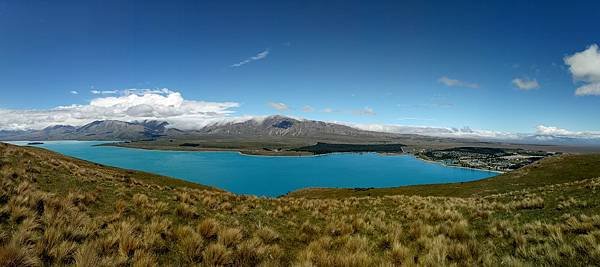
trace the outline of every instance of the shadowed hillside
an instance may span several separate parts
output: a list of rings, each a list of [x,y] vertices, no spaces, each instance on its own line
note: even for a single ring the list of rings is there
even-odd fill
[[[107,167],[66,157],[38,148],[0,144],[0,266],[37,266],[60,265],[97,266],[156,266],[160,265],[189,266],[389,266],[463,266],[590,265],[600,261],[600,209],[598,161],[599,156],[574,156],[551,158],[515,173],[475,183],[465,183],[462,190],[455,185],[437,185],[420,194],[473,195],[469,198],[395,195],[318,199],[287,197],[272,199],[236,195],[208,187],[150,174]],[[415,193],[414,189],[397,188],[389,193]],[[304,196],[314,197],[310,191],[303,191]]]

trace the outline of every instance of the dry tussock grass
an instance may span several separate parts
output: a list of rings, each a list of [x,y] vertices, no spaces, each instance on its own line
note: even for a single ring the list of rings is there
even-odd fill
[[[122,171],[110,170],[15,147],[0,145],[0,266],[76,265],[81,266],[159,266],[163,265],[250,266],[468,266],[588,265],[600,262],[600,204],[597,198],[582,199],[583,194],[597,189],[600,179],[591,179],[477,198],[420,197],[414,196],[356,197],[342,199],[264,198],[241,196],[207,189],[157,184]]]

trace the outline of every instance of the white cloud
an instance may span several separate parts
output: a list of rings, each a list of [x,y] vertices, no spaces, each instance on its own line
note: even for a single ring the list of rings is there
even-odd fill
[[[288,110],[289,107],[284,103],[278,102],[269,102],[268,105],[274,109],[278,110],[279,111],[283,111]]]
[[[559,128],[557,127],[540,125],[536,127],[536,132],[537,134],[546,135],[568,135],[572,134],[572,132],[565,129]]]
[[[577,96],[594,95],[599,96],[600,94],[600,83],[594,83],[586,85],[580,87],[576,89],[575,93]]]
[[[569,69],[572,74],[574,79],[589,82],[600,82],[600,54],[598,50],[598,45],[595,44],[591,45],[585,50],[566,57],[564,59],[565,64],[569,65]]]
[[[569,70],[571,73],[574,80],[588,83],[576,89],[575,94],[579,96],[592,95],[600,95],[600,54],[597,43],[589,46],[586,50],[571,55],[564,58],[564,63],[569,66]]]
[[[91,90],[90,92],[93,94],[117,94],[120,92],[117,90]]]
[[[553,126],[540,125],[536,127],[536,134],[546,136],[558,136],[562,137],[583,138],[600,138],[600,131],[572,131],[565,129]]]
[[[335,111],[331,108],[325,108],[321,111],[325,113],[331,113]]]
[[[376,114],[373,109],[369,107],[365,107],[365,108],[353,111],[353,114],[358,115],[362,115],[371,116],[376,115]]]
[[[230,65],[230,67],[239,67],[249,63],[253,61],[259,60],[263,59],[267,57],[269,53],[269,51],[268,49],[261,52],[256,55],[239,62],[234,64]]]
[[[79,92],[74,90],[73,90],[71,91],[70,92],[70,93],[75,95],[79,94]]]
[[[476,89],[480,87],[479,86],[477,83],[473,83],[461,81],[456,79],[452,79],[445,76],[442,77],[438,79],[438,83],[439,82],[449,87],[463,87]]]
[[[364,130],[380,132],[384,132],[400,134],[414,134],[428,136],[454,138],[469,138],[487,140],[507,140],[513,142],[531,142],[532,138],[538,141],[551,141],[558,137],[565,137],[580,140],[589,140],[595,142],[600,142],[600,131],[572,131],[558,127],[541,125],[537,126],[535,133],[519,133],[477,129],[472,129],[468,127],[457,128],[451,127],[413,126],[389,124],[358,124],[342,122],[337,122],[339,123]]]
[[[302,111],[307,113],[312,112],[316,111],[315,110],[312,106],[307,105],[303,107]]]
[[[428,136],[443,137],[474,138],[499,139],[518,139],[519,135],[514,133],[485,130],[474,130],[468,127],[458,128],[437,127],[423,126],[390,125],[380,124],[356,124],[346,123],[344,124],[364,130],[402,134],[415,134]]]
[[[164,89],[159,92],[154,89],[137,89],[128,93],[117,96],[95,98],[85,105],[78,105],[60,106],[52,109],[42,110],[28,110],[0,109],[0,130],[11,130],[40,129],[57,124],[79,126],[97,120],[120,120],[124,121],[145,120],[163,120],[169,122],[173,127],[181,129],[196,129],[208,123],[229,118],[230,114],[235,113],[232,109],[240,106],[235,102],[210,102],[184,99],[180,93]]]
[[[534,133],[519,133],[477,129],[473,129],[469,127],[456,128],[452,127],[420,126],[415,126],[391,124],[359,124],[344,122],[336,122],[348,126],[364,130],[400,134],[414,134],[426,136],[453,138],[468,138],[486,140],[507,141],[519,143],[521,142],[530,143],[534,139],[537,141],[553,141],[557,137],[566,137],[581,140],[589,140],[595,142],[600,142],[600,131],[585,131],[579,132],[575,131],[571,131],[557,127],[538,125]]]
[[[528,90],[537,89],[540,87],[539,84],[536,79],[531,80],[524,78],[516,78],[512,80],[512,83],[518,88],[522,90]]]

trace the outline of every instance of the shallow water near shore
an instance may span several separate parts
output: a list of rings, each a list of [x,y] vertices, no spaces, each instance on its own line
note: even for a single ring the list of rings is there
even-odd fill
[[[383,187],[391,187],[407,185],[472,181],[498,175],[494,172],[445,166],[441,164],[423,161],[411,155],[380,155],[376,153],[338,153],[312,157],[245,156],[237,152],[193,152],[148,150],[106,146],[94,146],[107,142],[91,141],[45,141],[43,145],[36,145],[62,154],[106,165],[155,173],[215,187],[236,193],[275,197],[298,189],[310,187],[354,188]],[[27,146],[28,141],[10,143]]]

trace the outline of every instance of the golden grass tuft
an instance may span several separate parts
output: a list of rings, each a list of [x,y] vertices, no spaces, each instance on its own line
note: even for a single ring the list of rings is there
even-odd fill
[[[203,251],[202,255],[203,259],[203,263],[208,266],[224,266],[230,264],[232,261],[232,255],[231,251],[229,251],[227,247],[220,243],[212,243]]]
[[[227,247],[232,247],[237,245],[241,241],[243,236],[241,230],[237,228],[229,228],[225,229],[222,229],[218,234],[218,240],[219,242]]]
[[[262,242],[266,243],[267,244],[271,244],[276,242],[280,240],[280,236],[276,231],[271,228],[267,226],[259,226],[257,230],[254,232],[256,236],[262,240]]]
[[[203,238],[210,240],[216,238],[220,224],[215,219],[209,218],[204,220],[198,224],[196,230],[201,234]]]
[[[41,264],[40,260],[37,257],[33,256],[31,251],[15,244],[11,244],[6,246],[0,247],[0,266],[13,267],[29,267],[40,266]]]

